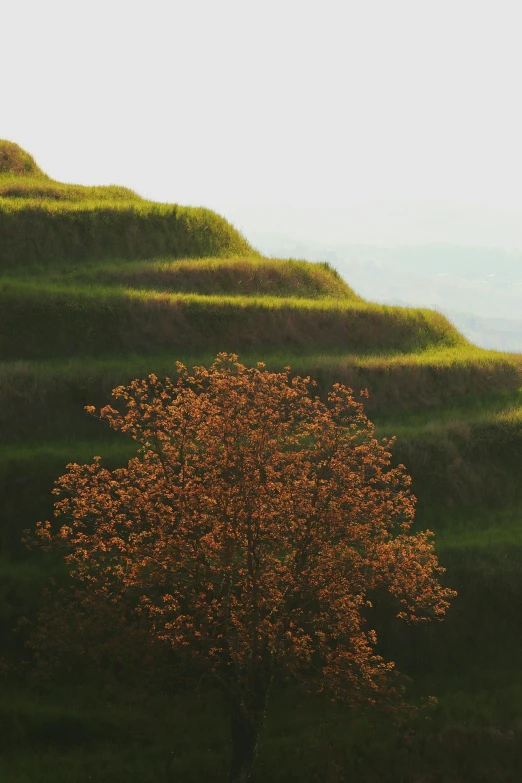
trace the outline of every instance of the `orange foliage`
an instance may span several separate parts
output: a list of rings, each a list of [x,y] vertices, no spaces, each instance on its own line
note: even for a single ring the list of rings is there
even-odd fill
[[[71,572],[95,605],[99,598],[133,608],[154,638],[164,641],[176,654],[172,660],[191,659],[222,688],[230,710],[234,755],[231,781],[248,780],[273,672],[286,670],[341,698],[374,702],[389,692],[393,664],[375,654],[376,634],[366,626],[370,595],[384,589],[396,599],[398,616],[413,621],[443,617],[453,593],[439,584],[440,571],[429,532],[410,534],[415,502],[404,466],[391,467],[390,442],[378,442],[361,405],[347,388],[336,383],[325,404],[315,394],[312,380],[264,370],[263,363],[249,369],[238,362],[235,355],[219,354],[211,368],[195,367],[193,376],[178,362],[178,379],[161,381],[153,375],[112,392],[126,407],[125,414],[106,406],[99,414],[112,428],[131,435],[142,447],[125,468],[109,472],[96,456],[92,465],[71,465],[57,483],[56,515],[67,521],[55,534],[49,522],[37,526],[38,537],[44,546],[63,547]]]

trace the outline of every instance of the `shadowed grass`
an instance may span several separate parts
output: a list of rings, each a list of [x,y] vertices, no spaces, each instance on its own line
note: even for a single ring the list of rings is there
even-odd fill
[[[436,686],[439,707],[410,721],[410,727],[395,725],[376,713],[361,714],[357,711],[331,705],[321,698],[306,698],[288,688],[276,689],[269,704],[266,730],[261,740],[259,759],[251,783],[299,783],[343,783],[352,779],[362,783],[423,783],[434,780],[438,783],[494,783],[519,781],[522,770],[522,738],[520,726],[507,727],[493,720],[521,695],[521,689],[509,683],[510,670],[500,681],[485,676],[481,690],[469,690],[474,682],[451,683],[452,689]],[[214,693],[192,696],[173,694],[156,706],[127,703],[120,698],[98,697],[97,703],[81,692],[68,693],[56,691],[29,696],[19,693],[5,693],[1,711],[4,751],[0,758],[0,773],[5,783],[82,783],[86,781],[149,781],[195,783],[222,783],[226,778],[229,751],[222,705]],[[495,710],[487,701],[487,693],[493,684],[502,700]]]

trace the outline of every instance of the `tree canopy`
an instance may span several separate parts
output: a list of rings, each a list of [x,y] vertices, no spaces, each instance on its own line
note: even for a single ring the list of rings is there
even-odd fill
[[[71,464],[56,484],[58,530],[49,521],[37,525],[38,540],[45,547],[61,549],[86,606],[100,600],[126,607],[138,614],[149,635],[171,649],[173,666],[190,664],[221,687],[229,710],[233,749],[230,781],[249,780],[271,683],[276,673],[289,673],[337,698],[374,703],[392,690],[394,665],[376,654],[376,633],[367,622],[372,595],[384,591],[395,599],[398,617],[411,621],[443,617],[453,593],[439,584],[440,569],[429,531],[411,534],[415,504],[405,467],[391,465],[391,441],[378,441],[372,424],[350,389],[336,383],[325,402],[318,397],[311,378],[292,377],[289,369],[270,373],[261,362],[254,367],[242,366],[235,355],[219,354],[210,368],[196,367],[192,372],[178,362],[176,378],[160,380],[154,374],[113,391],[122,411],[107,405],[99,414],[112,428],[131,436],[139,445],[138,454],[126,467],[111,471],[103,467],[99,456],[89,465]]]

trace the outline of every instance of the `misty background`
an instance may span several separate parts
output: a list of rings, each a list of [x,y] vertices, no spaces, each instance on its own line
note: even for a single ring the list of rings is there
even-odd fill
[[[436,202],[424,203],[383,203],[359,204],[348,208],[306,208],[225,206],[223,211],[259,251],[270,256],[329,262],[358,294],[371,301],[395,305],[427,307],[443,312],[471,342],[482,347],[512,352],[522,352],[522,215],[520,211]]]

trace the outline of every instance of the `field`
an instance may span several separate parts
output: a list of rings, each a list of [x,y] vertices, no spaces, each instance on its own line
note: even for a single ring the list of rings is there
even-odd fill
[[[522,777],[522,680],[520,669],[522,589],[522,356],[481,350],[469,344],[440,314],[431,311],[382,306],[361,300],[327,264],[261,258],[227,222],[207,210],[153,204],[122,188],[86,188],[53,182],[19,148],[0,141],[0,601],[1,657],[5,664],[0,707],[1,736],[0,777],[8,783],[71,781],[221,781],[227,775],[227,736],[216,694],[133,689],[114,686],[110,692],[88,676],[57,686],[28,677],[31,659],[24,645],[24,631],[13,632],[20,617],[35,618],[41,588],[57,566],[24,549],[21,531],[52,514],[50,489],[68,462],[88,462],[98,453],[110,466],[122,464],[133,452],[133,444],[84,412],[83,405],[105,405],[113,387],[149,373],[169,376],[177,359],[189,365],[206,364],[221,350],[236,351],[245,364],[257,361],[317,378],[321,395],[336,381],[371,392],[365,407],[382,436],[396,435],[394,454],[410,471],[418,500],[417,527],[434,529],[446,582],[460,593],[443,624],[414,629],[382,627],[382,648],[412,680],[411,699],[435,695],[439,704],[407,728],[392,732],[380,716],[364,715],[304,697],[287,686],[275,689],[254,781],[413,781],[425,783],[464,781],[519,781]]]

